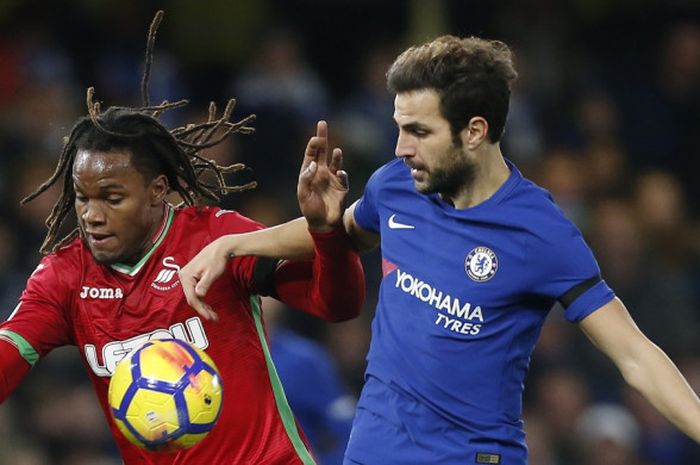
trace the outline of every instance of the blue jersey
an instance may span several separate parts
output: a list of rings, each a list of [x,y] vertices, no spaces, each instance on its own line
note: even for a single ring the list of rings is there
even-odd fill
[[[381,235],[383,274],[369,354],[366,378],[346,456],[349,463],[373,464],[464,464],[475,463],[523,465],[528,461],[521,418],[523,385],[532,351],[547,314],[558,298],[585,282],[593,282],[567,306],[565,316],[569,321],[579,321],[612,299],[614,295],[604,281],[595,279],[601,272],[581,234],[554,203],[548,192],[525,179],[510,162],[511,175],[495,194],[481,204],[467,209],[456,209],[436,194],[424,195],[416,190],[408,167],[400,160],[393,160],[374,173],[355,209],[355,221],[364,229]]]
[[[281,327],[271,331],[270,351],[290,405],[297,419],[306,435],[320,465],[341,465],[355,410],[355,400],[345,391],[333,361],[323,346],[300,336],[289,330]]]

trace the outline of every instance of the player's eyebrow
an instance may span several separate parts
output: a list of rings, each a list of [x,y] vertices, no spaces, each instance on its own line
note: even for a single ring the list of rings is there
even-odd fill
[[[396,123],[398,127],[406,131],[412,132],[419,131],[428,132],[432,132],[432,129],[428,126],[424,124],[417,122],[411,122],[400,125]]]
[[[116,182],[112,182],[107,184],[101,185],[98,187],[102,190],[115,189],[122,189],[126,187],[122,184]]]
[[[397,128],[401,128],[407,130],[414,130],[418,129],[427,131],[431,129],[426,125],[417,121],[411,121],[406,123],[400,124],[397,120],[395,114],[392,120]]]
[[[124,191],[127,189],[124,185],[117,182],[110,182],[103,185],[99,185],[98,188],[101,191]],[[78,189],[82,191],[83,190],[80,186],[78,182],[74,179],[73,181],[74,189]]]

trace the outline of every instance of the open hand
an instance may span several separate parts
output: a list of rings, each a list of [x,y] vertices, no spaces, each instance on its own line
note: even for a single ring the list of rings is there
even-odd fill
[[[298,180],[297,195],[301,211],[305,217],[310,229],[318,231],[328,231],[336,228],[342,223],[345,201],[348,191],[348,177],[346,172],[342,170],[342,152],[340,148],[334,148],[330,155],[328,148],[328,129],[326,121],[318,121],[317,126],[317,131],[315,136],[311,138],[307,144]]]
[[[179,271],[179,277],[184,294],[189,305],[199,314],[207,320],[218,321],[218,316],[211,306],[203,300],[212,283],[224,273],[227,263],[228,257],[223,245],[224,238],[219,238],[206,246]]]

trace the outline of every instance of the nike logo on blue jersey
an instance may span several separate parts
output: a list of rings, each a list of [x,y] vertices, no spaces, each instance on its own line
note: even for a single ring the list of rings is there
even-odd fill
[[[413,225],[406,224],[395,221],[396,214],[392,214],[389,219],[388,221],[388,225],[390,229],[415,229],[415,226]]]

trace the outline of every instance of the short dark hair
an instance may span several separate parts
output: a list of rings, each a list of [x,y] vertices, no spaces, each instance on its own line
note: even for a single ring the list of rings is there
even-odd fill
[[[449,122],[454,140],[458,140],[458,133],[466,127],[470,119],[475,116],[483,116],[489,124],[488,137],[491,142],[497,142],[503,134],[507,116],[511,91],[511,83],[517,76],[513,63],[513,53],[506,44],[497,40],[488,40],[476,37],[461,38],[450,35],[444,35],[424,44],[411,47],[399,55],[387,73],[387,84],[390,91],[397,94],[416,90],[433,89],[440,95],[440,111]]]

